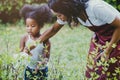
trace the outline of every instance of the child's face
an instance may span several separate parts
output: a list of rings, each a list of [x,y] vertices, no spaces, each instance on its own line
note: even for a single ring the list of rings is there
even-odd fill
[[[34,36],[38,35],[41,28],[36,22],[34,19],[28,18],[26,20],[26,29],[29,35]]]

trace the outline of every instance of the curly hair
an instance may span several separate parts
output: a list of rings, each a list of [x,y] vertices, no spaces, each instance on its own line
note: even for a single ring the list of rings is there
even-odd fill
[[[68,20],[69,26],[70,24],[72,21],[72,20],[76,23],[78,24],[78,20],[77,17],[82,13],[80,12],[86,8],[88,6],[84,4],[89,0],[48,0],[48,5],[53,11],[64,14],[67,18]]]
[[[21,18],[22,16],[24,19],[25,20],[28,18],[34,19],[38,24],[39,26],[43,26],[44,24],[45,23],[50,21],[52,17],[52,13],[50,9],[47,4],[35,5],[31,5],[25,4],[27,5],[24,5],[20,11]]]

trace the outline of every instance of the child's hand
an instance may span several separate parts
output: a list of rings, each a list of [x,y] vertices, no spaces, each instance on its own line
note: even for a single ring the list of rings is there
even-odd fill
[[[27,48],[30,50],[34,49],[37,45],[36,42],[32,42],[34,43],[29,43],[27,44]]]
[[[29,49],[31,50],[35,48],[39,43],[39,40],[36,40],[35,42],[29,45]]]
[[[41,61],[37,61],[37,62],[39,66],[43,64]]]
[[[48,62],[48,58],[45,58],[44,61],[45,64],[49,63]]]
[[[42,65],[47,64],[48,60],[48,58],[44,58],[46,59],[43,59],[43,61],[37,61],[37,62],[39,66]]]
[[[31,50],[35,48],[37,46],[33,45],[32,45],[28,48]]]
[[[37,65],[35,69],[35,72],[34,72],[36,75],[39,69],[39,65]]]
[[[24,52],[31,56],[33,55],[31,54],[29,49],[26,47],[25,46]]]
[[[37,65],[35,69],[35,72],[33,73],[37,73],[39,69],[40,66],[44,64],[42,61],[37,61]]]
[[[48,58],[44,58],[42,62],[43,65],[48,63]]]

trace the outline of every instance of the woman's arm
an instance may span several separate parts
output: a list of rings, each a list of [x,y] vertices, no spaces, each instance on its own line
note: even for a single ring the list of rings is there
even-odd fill
[[[116,17],[115,20],[110,24],[115,27],[115,30],[113,34],[110,42],[109,41],[109,45],[107,49],[106,47],[106,53],[108,53],[108,54],[112,51],[113,47],[112,46],[117,43],[120,39],[120,18]]]
[[[44,50],[44,57],[49,59],[50,55],[51,44],[49,40],[45,41],[44,45],[45,43]]]
[[[40,37],[40,42],[46,41],[47,40],[53,36],[61,29],[63,25],[61,25],[56,22],[52,27],[44,32]]]
[[[41,65],[42,64],[43,65],[48,63],[50,55],[51,44],[49,40],[48,40],[44,42],[44,49],[42,57],[45,58],[41,61],[38,61],[38,64]]]

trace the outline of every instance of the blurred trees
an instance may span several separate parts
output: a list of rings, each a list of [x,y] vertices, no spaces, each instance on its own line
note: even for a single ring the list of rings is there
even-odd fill
[[[0,22],[6,23],[7,22],[13,22],[13,23],[20,19],[19,12],[19,11],[24,4],[38,4],[45,3],[48,1],[46,0],[0,0]],[[104,0],[107,2],[112,5],[117,9],[120,11],[120,0]]]
[[[118,10],[120,11],[120,0],[103,0],[107,2],[113,6]]]
[[[15,22],[20,19],[19,12],[19,11],[24,4],[39,4],[47,2],[47,0],[0,0],[0,21],[4,23],[9,22]]]

